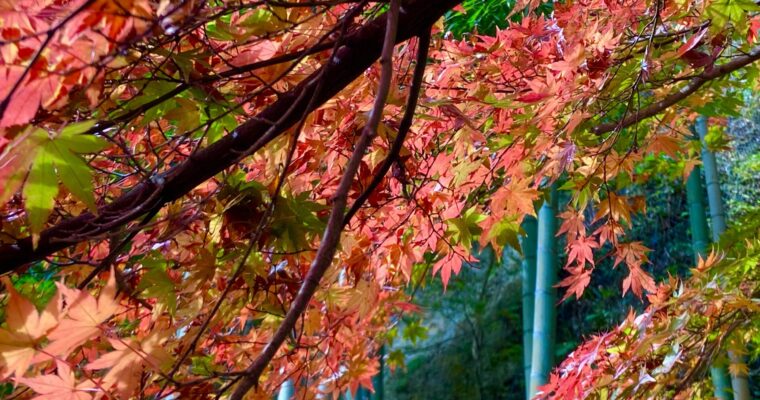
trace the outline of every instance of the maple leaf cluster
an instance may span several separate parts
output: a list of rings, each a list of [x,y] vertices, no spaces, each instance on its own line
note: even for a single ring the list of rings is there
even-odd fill
[[[636,167],[648,156],[694,161],[683,127],[694,109],[720,100],[721,90],[701,85],[742,68],[752,72],[760,53],[749,48],[757,32],[752,9],[717,20],[722,2],[699,8],[687,2],[603,1],[557,4],[551,17],[531,14],[492,36],[448,37],[437,18],[457,2],[410,1],[403,9],[386,107],[373,109],[384,71],[377,65],[385,19],[382,6],[367,2],[129,1],[75,1],[29,1],[21,11],[1,1],[0,128],[3,269],[32,262],[58,271],[56,296],[38,312],[6,282],[5,326],[0,330],[3,377],[44,397],[90,398],[112,392],[125,399],[136,394],[208,396],[227,391],[268,348],[300,293],[325,234],[335,196],[357,141],[374,112],[384,113],[347,193],[353,210],[317,290],[288,331],[285,346],[275,348],[253,396],[265,397],[290,378],[306,398],[370,385],[389,326],[411,308],[404,288],[427,275],[439,275],[445,284],[472,260],[472,248],[485,245],[519,247],[520,225],[552,182],[571,196],[558,234],[566,236],[568,277],[559,284],[578,297],[590,281],[599,249],[605,248],[630,271],[622,286],[640,296],[660,290],[645,270],[648,248],[623,239],[635,213],[646,211],[644,199],[626,192],[627,184],[647,179]],[[428,56],[416,57],[426,31],[432,31]],[[741,38],[735,50],[727,45],[726,28]],[[419,86],[411,71],[424,66]],[[431,27],[413,25],[427,18]]]
[[[651,305],[640,315],[631,314],[618,326],[609,332],[593,336],[571,353],[552,374],[549,383],[540,388],[540,399],[580,399],[597,397],[699,399],[715,398],[709,375],[709,366],[728,364],[732,374],[747,375],[747,365],[740,360],[747,353],[744,344],[758,335],[758,313],[760,309],[755,301],[758,288],[758,242],[756,238],[749,239],[743,244],[726,246],[730,255],[721,255],[714,252],[699,261],[690,278],[681,280],[672,277],[666,282],[661,282],[648,298]],[[727,360],[721,349],[726,347],[738,357]]]

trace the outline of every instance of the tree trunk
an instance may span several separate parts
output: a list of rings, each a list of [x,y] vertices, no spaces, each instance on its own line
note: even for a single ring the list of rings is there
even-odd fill
[[[531,398],[535,396],[539,387],[547,383],[553,361],[556,311],[555,307],[556,297],[555,285],[557,276],[556,259],[556,219],[557,201],[556,188],[552,186],[549,197],[540,210],[538,220],[536,271],[535,297],[534,309],[529,397]]]
[[[700,256],[704,257],[709,242],[707,222],[704,203],[703,204],[704,194],[701,184],[701,174],[700,169],[697,165],[693,170],[687,180],[687,201],[689,209],[689,217],[691,232],[692,245],[695,263]],[[715,391],[715,397],[722,400],[729,400],[731,397],[728,391],[729,385],[729,379],[725,366],[715,363],[711,367],[711,374]]]
[[[522,269],[522,311],[523,333],[524,375],[526,394],[527,399],[530,395],[530,383],[532,348],[533,322],[534,312],[534,297],[536,277],[537,228],[537,219],[531,216],[527,216],[522,223],[522,227],[526,234],[522,237],[521,246],[523,254]]]
[[[727,225],[725,212],[720,189],[717,165],[715,154],[707,148],[705,140],[707,132],[707,118],[703,117],[699,117],[696,122],[695,128],[699,136],[702,143],[702,160],[704,171],[707,195],[710,213],[711,230],[713,242],[718,243],[721,235],[726,229]],[[733,391],[735,400],[751,400],[748,378],[745,374],[737,375],[731,374],[731,384]],[[741,356],[729,351],[729,359],[732,364],[741,364],[747,362]]]

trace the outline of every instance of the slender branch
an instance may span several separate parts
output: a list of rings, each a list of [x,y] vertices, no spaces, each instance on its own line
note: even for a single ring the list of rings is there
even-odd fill
[[[39,47],[30,61],[28,66],[22,73],[16,81],[4,99],[0,103],[0,121],[4,116],[10,102],[21,85],[35,65],[40,59],[44,51],[56,33],[66,24],[79,14],[91,6],[94,2],[94,0],[88,0],[54,26],[45,32],[45,38],[39,46]]]
[[[640,110],[634,114],[628,116],[619,121],[602,123],[592,128],[592,132],[598,135],[625,128],[635,124],[643,120],[654,116],[688,97],[699,89],[706,83],[712,80],[719,78],[744,67],[760,59],[760,47],[756,47],[746,54],[741,56],[737,56],[730,61],[726,63],[705,71],[701,74],[693,78],[676,92]]]
[[[378,89],[369,120],[365,126],[345,170],[335,194],[331,212],[318,251],[301,287],[282,323],[262,352],[246,370],[244,375],[230,397],[231,400],[241,400],[252,387],[256,386],[262,373],[296,325],[297,321],[306,309],[319,284],[322,277],[331,264],[337,248],[343,228],[343,221],[349,191],[364,154],[376,134],[390,86],[393,71],[392,58],[395,43],[400,5],[400,0],[392,0],[387,14],[387,23],[381,56],[382,71]]]
[[[90,134],[102,133],[107,129],[117,125],[120,123],[129,121],[137,116],[142,114],[156,106],[176,97],[176,96],[195,85],[211,83],[221,79],[228,78],[271,66],[301,59],[305,57],[328,49],[335,44],[329,41],[324,43],[320,42],[305,50],[288,53],[283,55],[241,66],[232,68],[217,74],[208,75],[198,80],[191,82],[183,82],[164,94],[140,106],[126,112],[110,120],[97,124],[85,133]]]
[[[0,274],[11,272],[27,263],[39,260],[57,251],[78,243],[99,238],[144,214],[134,209],[155,196],[169,202],[181,198],[197,186],[237,162],[240,156],[252,154],[298,122],[317,86],[321,68],[255,116],[218,141],[194,154],[185,162],[135,186],[125,194],[110,203],[99,208],[97,215],[87,212],[60,222],[42,232],[35,248],[30,237],[0,245]],[[380,56],[385,23],[385,17],[381,15],[351,32],[336,56],[330,59],[330,71],[324,77],[324,89],[317,98],[314,109],[334,96],[364,72]],[[397,42],[402,42],[428,28],[446,11],[458,4],[461,0],[409,0],[404,3],[399,16]],[[281,118],[292,106],[294,110],[291,116],[276,126],[271,123]]]
[[[112,247],[108,254],[100,263],[83,281],[79,283],[78,288],[82,290],[100,273],[108,269],[116,260],[120,253],[130,241],[134,239],[138,232],[149,223],[152,218],[156,216],[163,204],[159,202],[148,211],[137,226],[123,238],[115,244],[112,244]]]
[[[254,232],[249,239],[249,243],[232,276],[228,279],[224,289],[209,314],[201,325],[192,341],[179,358],[170,372],[168,377],[172,378],[187,357],[194,351],[201,337],[206,330],[232,288],[234,283],[240,276],[244,270],[244,266],[254,249],[268,224],[277,204],[278,199],[294,155],[299,135],[309,113],[305,112],[301,118],[291,140],[291,145],[285,161],[275,189],[271,197],[270,203],[266,209],[264,214],[260,219]],[[346,14],[341,24],[340,35],[333,45],[331,56],[334,56],[342,43],[351,22],[364,8],[366,1],[362,1]],[[307,110],[311,108],[322,90],[324,81],[321,76],[318,85],[310,101],[310,105]],[[157,398],[161,398],[161,394],[169,383],[168,379],[157,396]],[[322,76],[328,72],[330,63],[322,71]]]
[[[413,121],[414,116],[427,62],[428,51],[430,42],[430,32],[425,32],[419,36],[416,58],[416,63],[405,111],[401,121],[397,135],[390,149],[389,154],[385,159],[378,172],[374,175],[372,180],[367,187],[354,202],[352,206],[346,214],[343,222],[346,226],[352,218],[378,186],[391,167],[393,163],[397,161],[404,142]]]

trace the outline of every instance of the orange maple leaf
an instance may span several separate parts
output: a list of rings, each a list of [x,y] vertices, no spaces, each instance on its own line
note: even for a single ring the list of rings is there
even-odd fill
[[[582,266],[576,266],[578,267],[569,268],[570,275],[557,284],[556,287],[567,287],[565,294],[561,300],[561,302],[566,300],[573,294],[575,293],[576,299],[581,297],[586,287],[589,285],[591,276],[593,269],[586,269]]]
[[[623,295],[625,295],[630,288],[637,297],[641,298],[643,294],[642,288],[650,292],[656,292],[657,288],[654,279],[637,265],[629,265],[629,275],[624,279],[622,287],[623,289]]]
[[[594,235],[598,235],[599,239],[599,245],[602,246],[608,242],[612,243],[613,245],[617,245],[618,237],[624,235],[624,228],[618,223],[614,221],[608,221],[602,225],[593,232]]]
[[[549,69],[556,71],[561,75],[568,74],[573,74],[585,60],[584,46],[576,45],[571,50],[567,51],[563,60],[552,63],[548,65]]]
[[[475,260],[466,251],[457,245],[456,251],[450,251],[440,260],[433,265],[433,273],[434,277],[439,271],[440,273],[445,292],[452,273],[457,274],[461,271],[462,263],[465,261],[471,262]],[[464,254],[469,256],[468,260],[463,259]]]
[[[696,166],[701,165],[701,161],[697,159],[688,159],[684,161],[684,166],[682,176],[683,180],[686,181]]]
[[[696,271],[703,272],[709,269],[715,265],[719,261],[723,258],[723,255],[719,253],[716,253],[714,248],[707,257],[703,259],[702,255],[698,255],[698,262],[696,267]]]
[[[584,267],[586,262],[594,266],[593,249],[599,248],[599,244],[592,238],[581,236],[577,238],[569,242],[568,245],[569,251],[566,266],[575,262],[580,267]]]
[[[506,186],[500,187],[491,197],[490,209],[493,215],[499,217],[507,215],[536,215],[533,202],[539,195],[538,191],[530,186],[531,179],[527,178],[522,180],[513,182]]]
[[[608,198],[599,202],[599,209],[595,217],[596,221],[609,214],[613,221],[630,223],[631,219],[630,211],[630,207],[627,201],[627,197],[618,195],[613,192],[610,192]]]
[[[616,266],[624,261],[629,266],[641,266],[641,264],[649,261],[646,254],[652,250],[645,246],[639,241],[635,241],[637,242],[622,243],[617,246],[616,253],[616,258],[614,264]]]
[[[66,315],[48,336],[51,342],[45,349],[45,353],[52,355],[67,355],[74,349],[100,333],[100,324],[112,317],[120,308],[118,299],[114,273],[113,269],[107,283],[102,289],[97,300],[89,292],[70,288],[62,284],[57,285],[68,305]]]
[[[557,236],[566,233],[569,239],[577,237],[583,237],[586,233],[586,228],[584,223],[585,219],[582,211],[568,210],[558,215],[563,221],[557,233]]]
[[[33,378],[17,378],[18,382],[27,386],[39,394],[31,399],[34,400],[90,400],[93,398],[91,393],[97,390],[93,382],[87,381],[77,383],[73,372],[67,363],[56,359],[57,375],[43,375]]]
[[[60,297],[57,293],[41,313],[36,310],[35,306],[16,291],[7,277],[1,277],[2,281],[9,293],[9,299],[5,309],[7,329],[0,329],[0,378],[5,379],[12,375],[22,377],[31,363],[37,351],[36,347],[41,339],[58,323],[60,301]]]
[[[121,398],[129,398],[139,383],[145,366],[159,372],[171,359],[168,353],[163,346],[167,335],[167,331],[154,331],[149,335],[141,340],[136,338],[124,339],[108,339],[115,350],[106,354],[84,367],[89,370],[109,369],[103,379],[103,387],[108,388],[115,387],[117,392],[121,394]]]
[[[656,154],[663,153],[673,159],[678,158],[678,153],[683,151],[686,148],[684,140],[680,138],[668,135],[657,135],[648,143],[646,152]]]
[[[617,246],[616,253],[616,258],[614,262],[614,267],[624,261],[628,267],[630,272],[623,282],[623,294],[624,296],[630,288],[640,299],[642,296],[642,288],[653,294],[657,289],[655,282],[640,266],[649,261],[646,253],[652,250],[645,246],[640,242],[631,242],[629,243],[622,243]]]

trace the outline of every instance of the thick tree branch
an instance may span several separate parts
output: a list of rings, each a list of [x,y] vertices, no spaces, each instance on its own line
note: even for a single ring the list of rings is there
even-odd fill
[[[344,225],[343,220],[345,216],[348,194],[365,152],[376,134],[390,88],[393,70],[392,59],[397,30],[400,0],[391,0],[387,15],[387,23],[381,56],[382,71],[377,93],[369,119],[364,128],[347,165],[335,194],[330,215],[318,250],[298,293],[280,326],[262,352],[247,369],[231,396],[230,400],[241,400],[249,390],[257,384],[261,375],[295,326],[302,313],[306,310],[311,299],[319,285],[321,278],[332,263]]]
[[[599,135],[615,130],[622,129],[635,124],[643,120],[654,116],[683,100],[694,93],[706,83],[710,81],[721,77],[746,66],[760,59],[760,47],[756,47],[746,54],[741,56],[737,56],[727,63],[717,66],[710,70],[706,70],[701,74],[693,78],[684,86],[676,92],[634,113],[623,118],[622,120],[600,124],[592,128],[592,132]]]
[[[69,246],[86,241],[103,238],[108,232],[121,227],[137,218],[159,202],[169,202],[182,197],[195,187],[235,163],[241,158],[258,150],[295,124],[303,113],[308,111],[307,106],[317,86],[322,70],[318,70],[296,87],[283,95],[274,103],[226,136],[213,144],[197,152],[185,162],[150,180],[143,182],[109,204],[100,208],[97,215],[88,212],[62,221],[42,232],[37,247],[33,248],[31,238],[22,239],[17,242],[0,246],[0,274],[10,272],[30,262],[39,260]],[[318,107],[348,85],[373,63],[380,55],[385,27],[385,17],[381,15],[350,33],[336,56],[331,58],[332,65],[325,77],[325,85],[312,109]],[[449,9],[462,0],[407,0],[401,8],[396,42],[402,42],[428,28]],[[287,113],[289,118],[280,118]],[[269,121],[280,121],[276,125]]]

